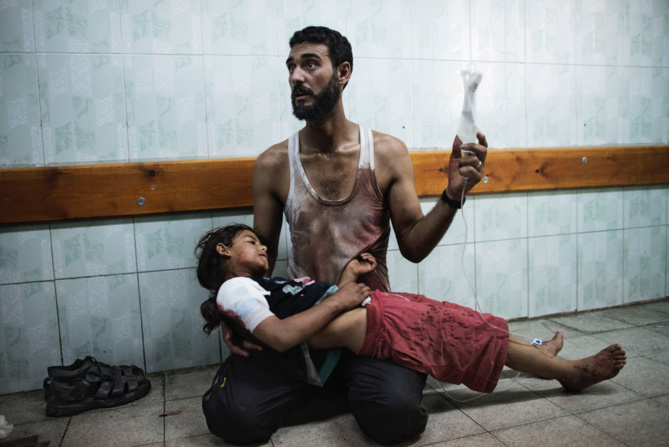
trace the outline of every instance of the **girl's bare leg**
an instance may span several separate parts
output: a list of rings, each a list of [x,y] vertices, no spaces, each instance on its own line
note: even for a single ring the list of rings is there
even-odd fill
[[[537,349],[532,345],[510,333],[506,366],[518,371],[524,372],[559,381],[564,388],[571,391],[579,391],[604,380],[610,379],[616,376],[626,363],[626,353],[619,344],[612,345],[589,357],[578,360],[567,360],[556,357]]]
[[[557,331],[552,339],[548,341],[544,342],[540,345],[534,346],[541,351],[550,355],[554,357],[559,353],[563,346],[563,334],[561,331]]]

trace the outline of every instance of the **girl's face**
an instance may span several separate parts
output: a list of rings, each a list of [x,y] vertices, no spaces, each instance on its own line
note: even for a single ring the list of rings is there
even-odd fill
[[[267,275],[268,265],[267,247],[261,244],[256,235],[251,231],[247,230],[243,230],[236,235],[233,239],[230,248],[220,243],[216,246],[219,254],[230,257],[227,264],[230,266],[228,277]]]

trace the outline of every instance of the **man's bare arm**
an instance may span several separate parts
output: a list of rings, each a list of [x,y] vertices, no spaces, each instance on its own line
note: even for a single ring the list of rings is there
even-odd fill
[[[283,219],[283,213],[284,205],[282,196],[282,188],[287,190],[288,185],[282,185],[290,180],[283,177],[287,169],[288,159],[283,157],[283,152],[274,147],[259,156],[254,164],[253,177],[254,223],[254,231],[268,248],[269,274],[272,272],[277,258],[278,247]]]
[[[452,222],[457,210],[440,200],[426,216],[422,212],[415,188],[413,166],[406,146],[399,140],[390,141],[389,149],[381,153],[383,165],[378,167],[390,175],[386,194],[389,204],[393,225],[401,253],[407,259],[413,262],[419,262],[429,255],[443,237]],[[482,165],[485,159],[487,142],[481,133],[480,144],[476,145],[471,144],[467,146],[475,155],[461,159],[461,143],[456,136],[448,167],[449,182],[446,193],[453,200],[460,201],[463,189],[470,190],[482,177]],[[469,178],[465,183],[463,176]],[[481,160],[481,166],[477,165]]]

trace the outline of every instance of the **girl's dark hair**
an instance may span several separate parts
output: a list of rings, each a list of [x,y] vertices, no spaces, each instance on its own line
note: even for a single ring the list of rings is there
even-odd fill
[[[309,26],[301,30],[296,31],[290,39],[289,44],[291,48],[295,45],[303,43],[319,44],[323,44],[327,46],[330,59],[335,70],[344,62],[350,62],[351,72],[353,71],[353,57],[351,45],[347,38],[337,31],[321,26]]]
[[[198,242],[195,249],[195,254],[198,260],[197,269],[197,277],[201,286],[210,291],[210,295],[208,299],[202,303],[200,309],[205,322],[203,329],[205,333],[209,334],[220,325],[220,321],[216,313],[216,306],[215,301],[218,290],[225,280],[225,272],[223,266],[224,258],[218,254],[216,247],[220,242],[229,248],[234,238],[243,230],[253,231],[252,227],[242,224],[231,224],[226,226],[211,230],[202,236]]]

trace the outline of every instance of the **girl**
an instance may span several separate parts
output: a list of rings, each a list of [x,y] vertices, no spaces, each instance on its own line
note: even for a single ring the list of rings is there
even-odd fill
[[[311,350],[343,347],[359,355],[392,360],[399,364],[430,375],[440,381],[465,385],[476,391],[489,393],[494,390],[504,365],[515,370],[557,380],[567,390],[578,391],[617,375],[626,363],[626,352],[616,343],[592,356],[578,360],[565,360],[539,349],[508,332],[508,326],[503,319],[451,303],[435,301],[420,295],[371,291],[366,285],[356,283],[358,276],[372,271],[376,266],[376,259],[365,253],[347,265],[337,286],[304,278],[290,281],[280,278],[264,278],[268,268],[266,248],[251,229],[243,225],[232,225],[213,230],[202,237],[198,244],[199,258],[197,273],[201,285],[212,292],[210,298],[201,305],[201,311],[206,321],[204,329],[208,334],[223,321],[235,328],[237,333],[244,338],[280,352],[286,351],[303,343]]]

